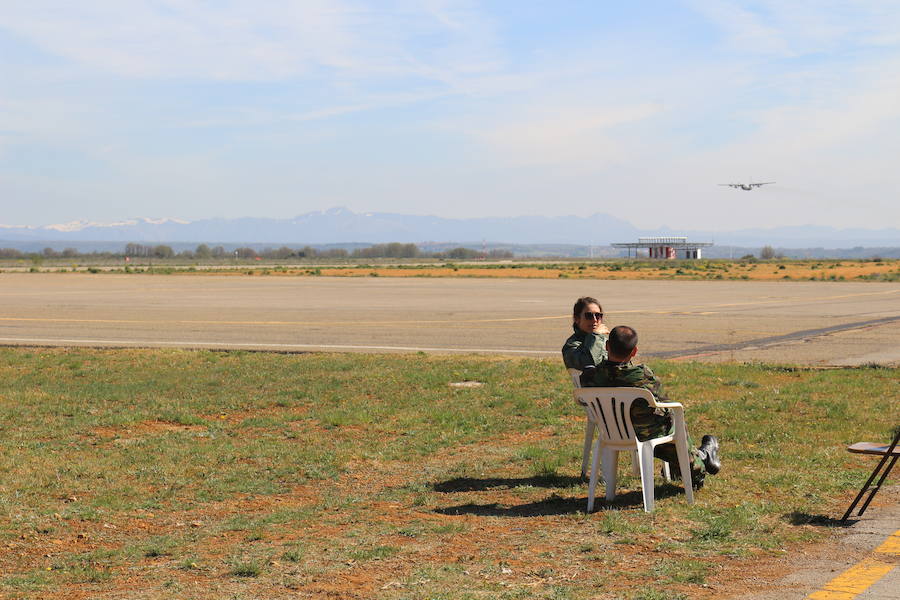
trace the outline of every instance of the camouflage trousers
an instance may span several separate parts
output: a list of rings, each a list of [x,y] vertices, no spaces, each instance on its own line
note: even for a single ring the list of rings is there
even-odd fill
[[[672,434],[675,429],[669,411],[662,409],[650,410],[648,406],[647,409],[639,414],[632,413],[632,424],[639,440],[643,441],[654,438]],[[673,478],[680,477],[680,471],[675,443],[665,443],[655,447],[653,456],[667,462],[670,467],[670,473]],[[688,433],[687,444],[690,452],[692,480],[696,488],[703,483],[706,473],[706,467],[692,439]]]

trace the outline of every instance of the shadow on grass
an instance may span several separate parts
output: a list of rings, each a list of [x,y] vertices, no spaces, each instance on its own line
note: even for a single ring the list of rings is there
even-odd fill
[[[563,497],[553,494],[548,499],[512,506],[504,506],[497,503],[478,504],[470,503],[438,509],[434,512],[446,515],[467,515],[513,517],[524,517],[547,516],[585,512],[587,505],[587,497]],[[606,502],[600,485],[598,485],[599,496],[595,501],[594,512],[612,509],[643,509],[643,497],[639,489],[617,495],[612,502]],[[674,485],[667,484],[655,487],[655,496],[657,500],[683,494],[683,489]],[[579,478],[571,478],[579,482]]]
[[[858,519],[849,518],[846,522],[824,515],[812,514],[800,512],[792,512],[787,514],[782,518],[793,525],[812,525],[826,527],[841,527],[843,528],[852,526]]]
[[[432,485],[434,491],[445,493],[476,491],[485,491],[495,489],[510,489],[520,487],[529,487],[565,488],[583,484],[579,477],[556,475],[542,475],[538,476],[517,478],[458,478],[436,483]]]

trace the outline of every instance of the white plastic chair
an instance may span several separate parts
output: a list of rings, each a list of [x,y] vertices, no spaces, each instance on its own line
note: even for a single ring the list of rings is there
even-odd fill
[[[574,388],[581,388],[580,378],[582,371],[578,369],[572,368],[567,368],[568,372],[572,380]]]
[[[586,478],[588,467],[588,463],[591,453],[591,449],[595,427],[595,423],[591,419],[586,407],[583,402],[579,399],[576,392],[575,397],[576,402],[585,408],[587,417],[586,421],[583,452],[583,458],[581,468],[581,477]],[[581,388],[580,378],[582,371],[574,368],[569,368],[568,371],[572,379],[573,385],[576,391]]]
[[[592,445],[596,424],[592,419],[583,401],[575,393],[575,399],[577,403],[585,408],[587,420],[586,421],[581,472],[581,477],[586,478],[588,470],[588,464],[591,454]],[[581,388],[580,377],[583,371],[573,368],[569,368],[568,371],[572,379],[573,385],[576,390]],[[640,464],[636,450],[632,455],[633,473],[636,477],[640,475]],[[664,463],[663,470],[663,476],[668,480],[670,476],[668,468],[668,463]]]
[[[593,510],[601,450],[607,502],[615,498],[617,454],[621,451],[637,451],[645,512],[652,512],[655,506],[653,456],[654,448],[661,444],[671,442],[675,443],[682,478],[688,503],[693,505],[693,490],[691,478],[691,464],[682,404],[673,402],[663,403],[656,401],[651,392],[642,388],[619,387],[615,388],[580,388],[575,391],[576,398],[585,405],[591,420],[595,422],[599,433],[593,446],[593,455],[587,507],[588,513]],[[643,441],[638,439],[632,425],[630,411],[632,402],[640,398],[646,400],[650,407],[669,408],[673,419],[674,434]]]

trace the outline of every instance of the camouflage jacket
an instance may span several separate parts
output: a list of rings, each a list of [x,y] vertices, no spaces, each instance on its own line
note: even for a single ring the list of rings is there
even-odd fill
[[[586,333],[573,325],[575,331],[566,341],[562,349],[562,355],[566,367],[583,370],[587,367],[598,365],[607,355],[606,348],[607,334]]]
[[[630,362],[619,363],[604,359],[596,368],[590,385],[597,387],[639,387],[649,390],[658,401],[664,402],[669,400],[663,391],[661,382],[645,364],[634,365]],[[641,399],[632,403],[630,412],[633,425],[638,429],[643,429],[646,425],[657,424],[662,424],[666,419],[670,427],[671,421],[668,410],[663,408],[651,409],[645,400]]]

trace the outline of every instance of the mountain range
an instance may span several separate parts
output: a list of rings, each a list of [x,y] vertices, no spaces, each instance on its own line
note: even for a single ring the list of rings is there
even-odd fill
[[[331,209],[306,213],[290,219],[254,218],[183,220],[169,218],[159,219],[138,218],[109,223],[82,221],[42,226],[16,226],[0,225],[0,247],[5,242],[94,242],[272,244],[302,245],[313,244],[402,242],[407,243],[442,242],[469,243],[480,242],[518,244],[575,244],[601,246],[616,242],[630,242],[647,236],[686,236],[692,241],[713,241],[717,246],[730,245],[748,247],[768,245],[783,248],[838,247],[900,247],[900,229],[840,229],[818,226],[797,226],[728,231],[676,230],[664,227],[656,230],[642,230],[619,218],[599,213],[588,217],[568,216],[554,217],[530,216],[454,219],[430,216],[383,213],[357,213],[344,208]]]

